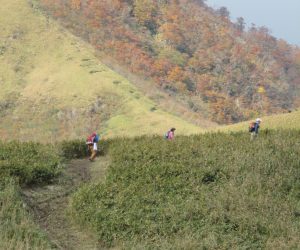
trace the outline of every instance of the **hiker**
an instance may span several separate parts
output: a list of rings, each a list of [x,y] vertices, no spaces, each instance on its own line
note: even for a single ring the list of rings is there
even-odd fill
[[[91,134],[87,139],[86,143],[88,147],[88,149],[91,153],[91,155],[89,159],[91,161],[92,161],[96,158],[98,150],[98,145],[97,145],[100,139],[99,135],[95,132]]]
[[[255,122],[251,122],[249,127],[249,131],[251,134],[251,140],[254,140],[257,136],[259,132],[260,124],[263,121],[259,118],[257,118]]]
[[[176,129],[175,128],[171,128],[165,135],[165,138],[168,140],[173,140],[175,135],[176,134],[174,134]]]

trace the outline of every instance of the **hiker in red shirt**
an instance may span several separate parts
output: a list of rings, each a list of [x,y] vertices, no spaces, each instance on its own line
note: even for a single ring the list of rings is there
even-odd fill
[[[98,150],[98,146],[97,143],[99,142],[100,138],[98,134],[94,132],[94,133],[89,136],[86,141],[86,143],[90,152],[91,152],[91,156],[90,156],[89,160],[92,161],[96,158]]]

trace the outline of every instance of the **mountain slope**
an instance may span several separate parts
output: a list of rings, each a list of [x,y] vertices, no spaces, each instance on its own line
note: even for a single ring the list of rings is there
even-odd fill
[[[95,50],[63,29],[53,21],[40,13],[34,4],[29,5],[27,1],[21,0],[6,1],[1,0],[0,20],[1,26],[0,35],[1,39],[0,50],[0,82],[1,86],[0,99],[0,135],[2,139],[41,140],[55,140],[75,138],[84,136],[92,130],[97,130],[109,136],[117,136],[124,135],[128,136],[152,133],[162,134],[171,126],[178,128],[178,133],[195,133],[201,131],[199,127],[192,125],[179,117],[164,111],[139,91],[130,82],[101,63],[95,56]]]
[[[128,72],[132,73],[139,79],[145,79],[155,86],[172,96],[180,97],[181,101],[189,110],[191,114],[205,114],[209,118],[219,123],[231,123],[249,119],[257,115],[265,115],[283,112],[299,106],[300,60],[300,49],[284,41],[274,38],[266,27],[257,27],[253,25],[246,32],[244,20],[240,17],[236,23],[230,22],[229,13],[225,7],[218,10],[210,8],[201,0],[105,0],[101,1],[91,0],[37,0],[44,11],[60,21],[62,25],[94,46],[98,51],[111,57]]]
[[[281,114],[269,116],[262,117],[262,121],[261,128],[264,129],[295,129],[299,130],[300,128],[300,110],[289,113]],[[226,131],[230,132],[247,131],[250,121],[246,122],[243,122],[227,126],[220,127],[213,130],[214,131]]]

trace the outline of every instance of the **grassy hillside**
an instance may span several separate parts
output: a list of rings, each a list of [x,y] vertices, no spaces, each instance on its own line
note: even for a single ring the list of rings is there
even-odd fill
[[[178,117],[161,110],[154,102],[147,98],[128,81],[105,66],[95,56],[92,48],[63,29],[50,19],[40,13],[34,5],[29,5],[27,0],[16,0],[8,1],[0,0],[1,7],[0,16],[1,29],[0,34],[0,81],[1,85],[0,100],[0,136],[5,139],[16,138],[23,140],[40,140],[44,141],[75,138],[84,136],[92,130],[98,130],[108,136],[124,135],[129,136],[153,133],[163,134],[171,125],[177,127],[179,133],[195,133],[202,130]]]
[[[0,152],[0,248],[13,249],[50,249],[51,243],[54,247],[63,241],[48,241],[51,227],[48,220],[35,216],[35,222],[43,226],[44,232],[34,224],[28,208],[32,208],[27,196],[35,189],[27,190],[21,198],[18,183],[28,188],[28,184],[43,184],[51,182],[51,186],[36,186],[35,193],[30,199],[39,197],[41,203],[34,203],[42,206],[51,218],[57,218],[57,213],[66,220],[64,207],[54,211],[44,207],[45,195],[56,197],[63,197],[63,204],[71,201],[69,215],[84,228],[92,229],[104,247],[116,246],[123,249],[230,249],[234,248],[261,249],[296,249],[299,244],[299,218],[300,210],[299,201],[299,131],[295,130],[264,131],[257,140],[250,142],[247,133],[218,133],[193,136],[179,136],[172,142],[164,140],[160,137],[141,137],[130,139],[115,138],[109,141],[101,142],[101,148],[106,156],[91,164],[87,161],[77,161],[77,171],[70,165],[67,172],[61,168],[62,160],[86,156],[84,141],[63,142],[55,146],[30,143],[0,143]],[[90,171],[94,178],[87,178],[85,183],[77,192],[67,199],[63,194],[69,195],[72,189],[65,191],[64,187],[73,188],[74,178],[81,179]],[[54,220],[58,225],[56,235],[68,235],[59,239],[73,240],[69,236],[78,231],[68,231],[65,223],[57,223],[60,220]],[[45,197],[50,208],[55,207],[57,200],[51,200]],[[69,171],[73,174],[54,181],[62,171],[64,176]],[[84,238],[75,236],[72,245]],[[80,231],[80,235],[88,234],[90,230]],[[68,180],[70,186],[60,186]]]
[[[178,137],[172,143],[155,137],[146,137],[131,139],[118,139],[110,143],[109,154],[112,162],[108,170],[106,180],[100,183],[84,185],[73,197],[72,204],[75,219],[93,229],[105,246],[121,246],[126,249],[296,249],[300,243],[298,235],[300,231],[299,174],[299,131],[271,131],[262,134],[256,141],[250,142],[248,135],[244,133],[226,134],[220,133],[186,137]]]
[[[264,129],[300,129],[300,111],[294,111],[294,112],[282,114],[263,117],[261,118],[262,120],[261,128]],[[223,131],[232,132],[243,131],[247,131],[250,121],[246,122],[243,122],[227,126],[220,127],[216,129],[213,129],[213,131]]]
[[[85,157],[87,153],[84,141],[73,141],[60,143],[54,145],[50,144],[44,145],[39,143],[27,142],[8,142],[4,143],[0,142],[0,249],[17,250],[71,249],[96,249],[97,242],[89,232],[85,232],[81,230],[73,224],[66,213],[66,209],[70,194],[80,186],[83,181],[88,181],[90,174],[88,168],[92,166],[88,160],[67,161],[74,158]]]

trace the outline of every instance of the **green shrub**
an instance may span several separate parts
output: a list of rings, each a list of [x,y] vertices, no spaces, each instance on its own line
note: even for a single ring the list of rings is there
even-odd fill
[[[57,146],[59,149],[61,156],[67,159],[76,159],[83,158],[89,156],[89,154],[87,146],[85,141],[83,140],[75,140],[71,141],[66,141],[60,142]],[[103,155],[107,153],[109,142],[110,141],[104,141],[100,140],[98,144],[99,155]]]
[[[10,176],[18,178],[20,184],[27,184],[48,183],[52,181],[60,173],[61,167],[61,160],[57,153],[56,149],[50,145],[44,145],[37,143],[33,143],[10,142],[6,143],[0,143],[0,178]]]
[[[175,141],[166,141],[159,137],[143,137],[131,139],[116,139],[110,143],[109,151],[112,161],[105,183],[85,185],[72,197],[72,209],[77,215],[78,222],[86,224],[97,232],[100,240],[108,246],[120,243],[124,248],[191,249],[230,249],[234,248],[249,249],[267,248],[296,249],[300,244],[298,234],[300,230],[300,220],[296,215],[300,210],[299,202],[300,184],[300,131],[270,131],[266,133],[262,132],[257,140],[251,141],[247,133],[225,134],[220,133],[186,137],[177,137]]]
[[[87,156],[88,156],[88,151],[87,146],[84,140],[74,140],[72,141],[64,141],[59,143],[58,146],[61,156],[67,159],[74,159],[83,158]]]

